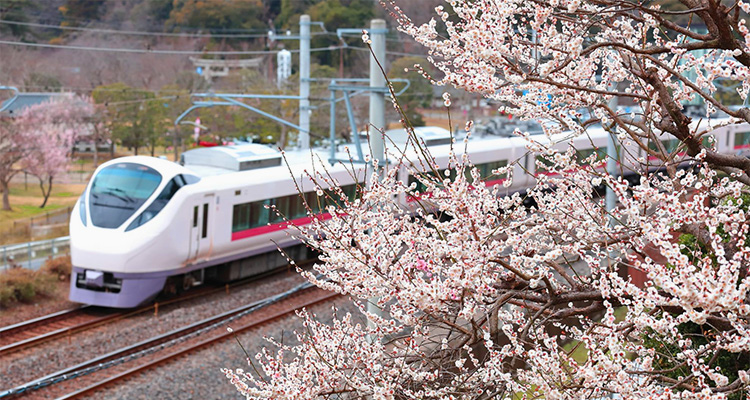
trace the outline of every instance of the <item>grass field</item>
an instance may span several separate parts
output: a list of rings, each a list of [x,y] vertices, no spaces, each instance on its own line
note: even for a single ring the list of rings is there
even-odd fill
[[[85,187],[85,183],[61,183],[53,184],[52,193],[45,207],[40,209],[43,199],[40,188],[36,185],[26,185],[22,182],[15,182],[11,184],[9,199],[12,211],[0,210],[0,244],[6,244],[19,243],[31,240],[44,239],[40,237],[31,238],[30,224],[33,217],[38,223],[45,224],[39,221],[48,213],[54,214],[56,211],[73,206]],[[61,232],[58,228],[53,236],[66,235],[66,232]]]
[[[44,208],[40,207],[44,200],[37,178],[31,175],[25,176],[22,172],[16,175],[10,185],[9,199],[12,211],[0,210],[0,245],[7,244],[19,243],[31,240],[44,239],[44,237],[31,237],[30,223],[34,217],[36,223],[48,213],[52,214],[59,213],[63,209],[73,206],[85,188],[87,181],[94,168],[91,158],[87,155],[78,159],[72,163],[67,173],[53,181],[52,192]],[[52,236],[66,235],[68,230],[55,229]]]
[[[65,208],[74,206],[78,198],[84,190],[92,173],[95,169],[93,162],[93,154],[76,154],[66,174],[56,179],[53,183],[52,193],[45,207],[40,209],[43,198],[38,179],[33,176],[20,173],[15,176],[10,186],[10,194],[9,198],[12,211],[0,210],[0,245],[19,243],[35,240],[42,240],[48,237],[32,237],[30,226],[33,217],[35,224],[48,213],[62,212]],[[49,238],[67,235],[67,228],[56,228],[51,231]],[[101,164],[109,159],[109,155],[100,153],[98,163]],[[117,152],[116,157],[131,155],[127,150]],[[161,147],[157,149],[157,155],[169,154]],[[150,155],[142,148],[141,155]]]

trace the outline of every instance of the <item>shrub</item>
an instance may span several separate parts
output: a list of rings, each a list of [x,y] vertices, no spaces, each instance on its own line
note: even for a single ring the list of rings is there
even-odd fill
[[[72,265],[71,260],[69,255],[65,255],[54,258],[48,258],[45,262],[41,269],[43,273],[54,276],[61,281],[69,280],[71,275],[72,269]]]
[[[46,295],[50,293],[54,290],[54,285],[55,277],[42,271],[34,271],[22,268],[14,268],[0,273],[0,306],[7,307],[16,302],[28,302],[38,295]]]

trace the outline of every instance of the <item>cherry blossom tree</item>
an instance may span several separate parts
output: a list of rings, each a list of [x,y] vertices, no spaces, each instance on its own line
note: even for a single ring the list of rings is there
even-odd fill
[[[415,24],[392,3],[392,11],[401,28],[430,50],[431,60],[445,75],[434,83],[448,84],[498,100],[507,105],[502,110],[518,116],[534,116],[558,121],[557,129],[582,132],[589,124],[614,123],[621,138],[628,137],[643,144],[644,150],[672,166],[676,152],[671,157],[663,148],[647,149],[645,143],[649,141],[657,142],[663,134],[679,139],[690,156],[694,157],[703,149],[707,150],[706,160],[710,165],[749,183],[750,162],[747,158],[715,153],[702,142],[707,132],[717,128],[713,123],[697,129],[692,118],[681,112],[685,101],[706,103],[705,119],[718,110],[735,119],[724,123],[750,122],[750,108],[733,109],[715,99],[718,81],[736,82],[738,95],[745,101],[749,89],[750,53],[748,42],[750,33],[743,18],[750,9],[750,4],[742,1],[692,0],[664,2],[672,7],[663,8],[659,2],[556,0],[550,1],[507,1],[502,5],[489,1],[451,1],[449,6],[436,8],[438,18],[422,25]],[[613,97],[638,108],[636,112],[623,112],[609,106]],[[594,117],[581,121],[581,110],[589,111]],[[437,21],[441,21],[447,37],[439,32]]]
[[[28,154],[28,147],[21,145],[30,141],[27,136],[27,132],[20,129],[11,119],[0,117],[0,190],[2,190],[2,210],[11,210],[9,198],[9,186],[11,179],[22,170],[18,167],[18,163]]]
[[[92,118],[94,114],[94,108],[90,99],[73,96],[64,97],[37,104],[25,109],[16,122],[19,130],[24,132],[25,143],[21,144],[24,149],[25,155],[20,161],[20,168],[37,177],[44,199],[40,207],[45,207],[51,192],[54,179],[68,170],[71,160],[71,154],[76,138],[80,136],[86,136],[92,128]]]
[[[223,370],[232,383],[249,399],[348,398],[401,399],[577,398],[746,399],[750,382],[750,230],[749,207],[750,161],[745,157],[717,152],[709,133],[726,125],[750,122],[750,108],[731,108],[715,99],[718,78],[734,82],[743,101],[750,90],[750,35],[744,19],[750,5],[741,1],[683,0],[664,4],[618,0],[453,0],[436,8],[437,18],[419,26],[392,3],[387,3],[401,29],[430,50],[431,61],[445,77],[430,77],[436,84],[449,84],[502,102],[504,110],[522,118],[545,120],[545,140],[518,131],[544,171],[525,195],[535,203],[527,208],[522,195],[500,196],[501,186],[489,187],[457,142],[449,168],[439,164],[413,139],[411,149],[390,150],[390,160],[351,201],[341,190],[318,191],[331,204],[329,220],[312,216],[311,226],[298,229],[300,239],[323,254],[313,270],[299,272],[318,286],[350,297],[360,312],[336,315],[328,325],[306,310],[299,314],[305,324],[295,343],[270,341],[272,345],[249,361],[253,371]],[[579,160],[574,148],[555,146],[557,137],[586,134],[587,129],[600,123],[627,149],[634,146],[659,162],[664,172],[654,172],[646,157],[623,154],[641,181],[635,187],[605,171],[595,155]],[[702,122],[683,114],[683,103],[697,98],[708,106]],[[595,192],[603,183],[616,195],[618,206],[609,210]],[[338,185],[323,172],[309,176],[323,188]],[[491,172],[511,183],[513,164]],[[405,168],[420,181],[409,186],[397,177]],[[635,284],[626,271],[638,271],[648,278],[645,284]],[[635,108],[626,114],[613,105],[613,97]],[[383,310],[382,317],[366,311],[368,301]],[[396,199],[414,197],[418,207],[406,207]],[[662,140],[677,139],[680,147],[670,150]],[[715,110],[722,110],[729,118],[710,118]]]

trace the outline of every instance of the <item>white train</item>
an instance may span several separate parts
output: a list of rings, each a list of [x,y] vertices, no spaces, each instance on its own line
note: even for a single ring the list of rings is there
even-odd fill
[[[310,221],[297,190],[304,192],[309,204],[319,203],[313,183],[306,178],[305,170],[312,171],[313,165],[311,152],[286,152],[287,165],[276,151],[257,143],[190,150],[183,155],[184,166],[158,158],[139,156],[118,158],[101,165],[96,171],[73,211],[70,224],[71,250],[73,269],[69,298],[74,302],[120,308],[134,307],[152,299],[162,291],[176,292],[210,280],[224,282],[263,272],[286,264],[286,260],[276,251],[277,245],[286,248],[287,253],[296,259],[306,259],[312,255],[288,234],[285,223],[266,206],[272,204],[298,226]],[[524,139],[513,137],[486,137],[471,139],[466,147],[473,163],[484,174],[515,161],[513,185],[505,189],[509,193],[521,191],[533,184],[536,167],[535,158],[528,153]],[[714,131],[717,147],[720,152],[743,154],[750,149],[750,128],[746,125],[733,125]],[[441,167],[448,163],[450,134],[441,128],[418,128],[418,132]],[[354,194],[356,180],[365,180],[365,165],[356,163],[353,171],[339,163],[331,165],[323,162],[327,171],[350,195]],[[591,129],[588,134],[572,140],[574,147],[584,156],[606,150],[607,135],[602,129]],[[636,157],[646,157],[642,150],[634,145],[627,149],[624,163],[628,164]],[[401,168],[399,178],[406,182],[410,179],[407,169]],[[395,130],[389,134],[395,142],[404,141]],[[543,134],[531,138],[540,142],[549,141]],[[465,149],[462,143],[453,147],[459,153]],[[487,180],[488,185],[499,184],[499,180]],[[409,199],[401,198],[401,203],[408,206]]]

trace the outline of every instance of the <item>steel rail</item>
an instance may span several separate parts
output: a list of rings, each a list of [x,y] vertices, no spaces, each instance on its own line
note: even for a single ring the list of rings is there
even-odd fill
[[[22,330],[27,330],[39,325],[43,325],[52,321],[66,318],[72,313],[78,312],[90,306],[81,306],[70,309],[60,311],[17,323],[0,328],[0,337],[6,336]]]
[[[268,305],[273,304],[292,295],[313,287],[310,283],[306,283],[290,290],[250,304],[220,314],[194,323],[106,354],[65,369],[55,372],[0,393],[0,398],[13,397],[70,379],[84,375],[138,358],[150,352],[161,350],[174,342],[186,340],[192,335],[199,334],[204,330],[248,314]],[[253,277],[246,281],[252,281],[258,278]],[[145,308],[150,310],[153,305]]]
[[[187,292],[183,295],[150,304],[128,312],[121,312],[97,318],[67,327],[57,329],[7,344],[0,346],[0,357],[11,353],[29,348],[53,340],[70,336],[109,323],[136,315],[151,311],[158,312],[158,307],[186,301],[215,294],[224,291],[228,291],[230,287],[242,286],[277,273],[281,272],[284,268],[272,270],[252,277],[230,283],[220,287],[206,287]],[[89,305],[62,311],[9,326],[0,330],[0,338],[18,334],[22,331],[67,319],[73,318],[79,313],[94,308]]]
[[[144,311],[139,310],[129,313],[115,313],[98,317],[92,316],[92,319],[67,327],[61,328],[22,340],[0,347],[0,357],[13,352],[18,351],[41,344],[42,343],[67,336],[103,325]],[[58,322],[61,319],[54,319],[48,323]]]
[[[57,400],[66,400],[79,398],[86,395],[90,395],[99,390],[135,375],[169,362],[222,341],[234,338],[236,334],[251,330],[265,324],[288,315],[301,308],[308,307],[321,303],[340,296],[338,293],[328,293],[301,305],[297,304],[292,307],[288,307],[262,319],[245,325],[238,328],[233,328],[232,332],[226,332],[216,337],[207,339],[189,347],[158,358],[146,364],[136,367],[72,393],[57,398]]]

